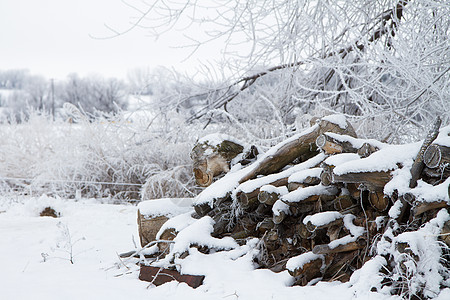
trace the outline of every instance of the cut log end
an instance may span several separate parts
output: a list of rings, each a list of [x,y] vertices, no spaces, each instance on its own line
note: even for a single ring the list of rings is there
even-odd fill
[[[206,187],[210,185],[212,183],[213,177],[212,175],[198,168],[194,168],[194,176],[197,184],[202,187]]]

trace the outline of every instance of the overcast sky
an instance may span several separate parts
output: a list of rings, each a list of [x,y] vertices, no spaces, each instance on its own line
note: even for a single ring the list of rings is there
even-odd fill
[[[194,57],[186,62],[182,62],[189,51],[173,48],[176,44],[173,37],[169,35],[157,41],[153,38],[147,36],[145,31],[138,29],[124,35],[111,39],[95,39],[89,36],[106,37],[112,33],[104,26],[104,23],[119,29],[126,28],[130,21],[133,12],[119,0],[0,0],[0,70],[16,68],[27,68],[34,74],[41,74],[47,77],[63,78],[72,71],[84,75],[92,73],[125,78],[128,70],[138,67],[154,67],[158,65],[171,66],[183,72],[191,72],[199,60]],[[204,52],[200,57],[205,58]],[[211,56],[214,51],[209,51]]]

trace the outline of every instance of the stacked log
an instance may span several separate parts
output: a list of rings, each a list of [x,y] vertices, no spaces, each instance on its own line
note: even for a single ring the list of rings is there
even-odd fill
[[[368,259],[372,240],[384,232],[389,225],[387,219],[405,225],[414,222],[419,218],[422,223],[430,220],[442,208],[449,209],[449,200],[421,202],[411,194],[385,193],[385,187],[396,171],[404,167],[395,163],[390,169],[344,170],[338,168],[346,162],[354,162],[362,165],[385,146],[379,142],[357,138],[351,124],[342,127],[325,119],[305,133],[276,146],[247,169],[243,169],[233,175],[236,185],[207,203],[194,203],[195,219],[208,215],[216,221],[212,235],[220,238],[230,236],[243,245],[248,238],[256,237],[264,244],[262,254],[254,260],[262,268],[267,268],[276,272],[286,270],[295,278],[295,284],[306,285],[317,279],[328,281],[348,281],[352,273]],[[449,147],[432,143],[436,137],[436,125],[421,149],[413,167],[411,184],[416,185],[418,178],[438,185],[448,179]],[[450,244],[448,236],[450,226],[448,221],[442,229],[444,243]],[[395,202],[399,209],[396,214],[390,211]],[[439,180],[429,174],[440,171]]]

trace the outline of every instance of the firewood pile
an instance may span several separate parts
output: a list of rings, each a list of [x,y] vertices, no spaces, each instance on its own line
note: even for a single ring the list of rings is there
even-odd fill
[[[250,238],[259,238],[259,253],[255,260],[259,267],[278,272],[286,270],[294,277],[296,285],[306,285],[318,280],[348,282],[352,273],[375,255],[377,242],[393,243],[396,250],[401,253],[407,253],[415,259],[420,259],[407,243],[396,243],[393,238],[403,232],[415,230],[435,217],[443,209],[449,210],[450,141],[449,130],[442,132],[437,140],[440,124],[438,120],[422,145],[390,145],[375,140],[359,139],[350,123],[341,116],[331,116],[313,121],[312,127],[273,147],[263,154],[259,154],[256,147],[246,147],[231,139],[213,143],[203,140],[194,147],[193,154],[195,178],[200,186],[209,186],[194,199],[194,218],[199,219],[208,216],[214,220],[212,236],[216,238],[231,237],[240,244],[244,244]],[[442,227],[440,240],[449,247],[450,221],[446,222]],[[424,185],[434,190],[445,191],[434,198],[420,195]],[[394,272],[395,257],[385,254],[386,263],[385,273]],[[198,249],[207,254],[209,249],[203,246]],[[227,173],[213,182],[213,178],[222,173]],[[385,285],[395,285],[393,281],[386,280]]]

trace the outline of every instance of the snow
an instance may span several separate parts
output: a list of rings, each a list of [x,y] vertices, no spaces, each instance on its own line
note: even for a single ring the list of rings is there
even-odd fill
[[[307,252],[300,255],[293,257],[289,259],[286,265],[286,269],[287,269],[293,272],[297,269],[301,268],[306,264],[317,259],[322,259],[322,261],[326,261],[324,255],[319,254],[315,254],[312,252]]]
[[[371,145],[380,149],[381,149],[388,145],[377,140],[373,139],[364,139],[356,138],[346,135],[341,135],[336,133],[330,132],[329,132],[324,133],[324,134],[338,141],[351,143],[350,144],[356,149],[358,149],[362,147],[364,143],[367,143]]]
[[[324,186],[321,184],[317,185],[303,188],[299,188],[283,196],[278,200],[274,204],[272,209],[275,214],[280,214],[278,213],[282,211],[287,212],[288,205],[284,202],[300,202],[306,199],[311,196],[316,195],[332,195],[336,193],[337,189],[333,186]]]
[[[443,146],[450,147],[450,125],[440,129],[440,131],[437,137],[433,142],[435,144],[437,144]]]
[[[225,197],[228,191],[235,189],[239,185],[239,181],[256,168],[260,162],[276,153],[283,146],[317,129],[318,125],[315,125],[289,138],[269,149],[266,153],[259,155],[257,161],[250,165],[244,168],[239,164],[234,166],[225,176],[213,183],[204,190],[195,198],[194,203],[195,204],[199,205],[207,203],[212,207],[215,199]],[[263,185],[271,183],[266,181],[265,183],[258,185],[257,188]],[[306,168],[312,167],[304,165],[303,168],[308,169]]]
[[[272,185],[265,185],[260,188],[260,190],[261,192],[276,193],[280,195],[284,195],[288,193],[288,190],[286,186],[276,187]]]
[[[133,260],[119,259],[117,254],[136,249],[133,240],[137,241],[136,206],[106,204],[94,199],[83,199],[76,201],[46,196],[34,197],[7,197],[3,195],[0,199],[0,225],[2,268],[0,273],[1,299],[94,299],[98,300],[133,299],[203,299],[207,300],[232,299],[274,299],[278,300],[307,298],[321,300],[329,299],[331,294],[335,300],[357,299],[392,300],[399,297],[370,291],[371,287],[381,283],[379,269],[386,263],[381,256],[377,256],[352,275],[350,283],[332,283],[320,282],[314,286],[291,287],[293,280],[287,271],[276,273],[263,269],[256,269],[252,258],[259,253],[257,239],[248,240],[246,244],[238,246],[229,239],[218,241],[207,237],[213,221],[209,218],[192,219],[189,212],[169,219],[173,226],[184,233],[177,238],[183,246],[177,251],[184,251],[193,241],[231,249],[206,255],[193,248],[188,248],[189,256],[183,259],[176,257],[174,262],[183,274],[205,275],[204,284],[195,290],[183,283],[171,282],[158,287],[150,286],[148,282],[138,281],[138,269]],[[449,215],[441,212],[437,221],[422,234],[436,242],[436,230]],[[61,218],[38,217],[40,210],[49,205],[61,213]],[[306,256],[290,258],[288,267],[292,269],[307,261]],[[69,262],[70,255],[67,247],[68,231],[71,237],[73,249],[73,264]],[[444,289],[436,299],[447,299],[450,289]],[[427,284],[435,292],[434,280]],[[406,240],[413,237],[401,236]]]
[[[309,222],[310,222],[315,226],[319,227],[330,223],[334,221],[343,217],[344,216],[340,213],[335,211],[327,211],[325,212],[317,213],[313,215],[307,216],[304,218],[303,222],[305,225]]]
[[[320,153],[312,158],[311,158],[306,161],[299,164],[293,166],[285,170],[278,173],[272,174],[251,180],[249,180],[239,185],[235,193],[239,191],[246,193],[248,193],[264,185],[267,185],[277,180],[282,178],[289,177],[295,173],[304,172],[309,173],[311,168],[321,163],[326,157],[324,153]],[[318,172],[317,170],[313,172]]]
[[[322,171],[322,168],[312,168],[308,169],[296,172],[289,176],[288,181],[288,183],[294,182],[298,183],[302,183],[308,177],[312,177],[319,178]]]
[[[418,181],[418,186],[411,191],[416,197],[417,201],[425,202],[446,201],[450,204],[450,199],[448,193],[448,187],[450,184],[450,176],[442,183],[438,185],[433,186],[423,181],[422,180]]]
[[[359,155],[355,153],[340,153],[342,154],[337,154],[329,157],[324,161],[327,165],[334,166],[338,166],[344,163],[356,160],[360,160],[361,159]]]
[[[205,136],[199,139],[197,143],[200,144],[204,143],[213,146],[218,146],[225,140],[233,142],[240,145],[244,145],[246,144],[232,136],[226,134],[220,133],[214,133]]]
[[[391,170],[398,169],[398,163],[404,166],[411,165],[417,155],[422,143],[418,141],[418,143],[399,145],[389,145],[370,155],[369,157],[358,160],[349,161],[336,167],[333,171],[336,175],[340,175],[352,172],[354,173],[367,172],[379,172],[384,171],[386,172]]]
[[[206,216],[193,223],[189,226],[183,230],[179,232],[174,240],[175,242],[174,247],[171,251],[171,253],[180,254],[188,250],[190,245],[206,246],[213,249],[232,249],[237,247],[238,245],[234,239],[230,237],[225,237],[221,239],[215,238],[211,236],[213,230],[213,226],[214,222],[212,218],[208,216]]]
[[[322,120],[330,122],[335,124],[339,126],[340,128],[345,130],[347,127],[348,126],[347,121],[345,116],[341,114],[333,114],[335,115],[330,115],[322,118]]]
[[[192,209],[193,198],[161,198],[163,199],[158,199],[143,201],[138,204],[138,208],[141,214],[146,216],[153,217],[162,216],[171,217],[191,211]]]
[[[192,212],[188,212],[188,213],[181,214],[171,218],[162,225],[156,236],[156,239],[160,239],[161,236],[164,231],[168,229],[175,229],[176,232],[179,232],[195,222],[196,221],[195,219],[191,217]]]
[[[399,200],[397,200],[394,204],[389,210],[388,214],[390,218],[395,219],[397,219],[400,215],[402,206],[403,206],[402,202]]]

